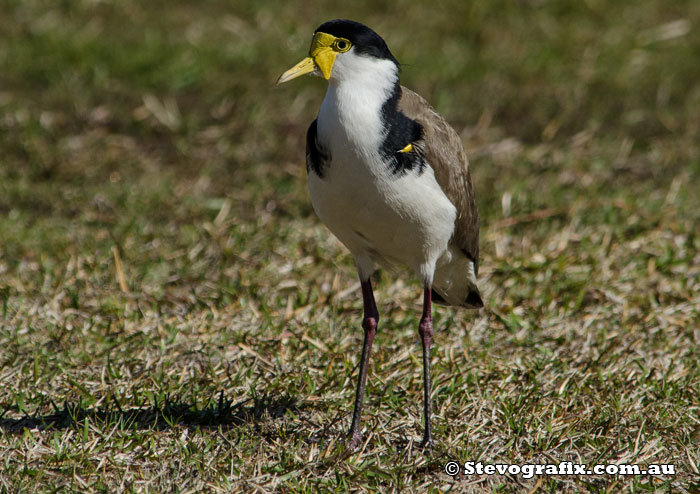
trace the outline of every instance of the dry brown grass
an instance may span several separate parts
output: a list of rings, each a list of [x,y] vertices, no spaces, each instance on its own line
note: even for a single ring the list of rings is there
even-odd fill
[[[375,492],[698,492],[700,428],[700,259],[697,236],[700,226],[700,130],[697,52],[697,6],[649,0],[632,8],[587,2],[565,8],[551,4],[450,4],[446,12],[411,3],[357,5],[347,14],[379,27],[404,62],[404,81],[429,97],[462,134],[469,153],[483,219],[481,284],[488,308],[476,313],[437,309],[433,381],[435,452],[420,454],[422,379],[417,329],[421,288],[405,274],[381,273],[376,281],[381,319],[370,369],[364,418],[366,442],[360,452],[346,456],[340,438],[349,425],[361,341],[359,284],[350,258],[313,215],[306,194],[300,142],[321,98],[321,86],[312,80],[284,90],[271,90],[273,77],[299,57],[316,22],[339,14],[320,4],[302,8],[286,4],[198,5],[80,4],[49,8],[35,3],[12,2],[0,23],[10,42],[0,50],[0,111],[0,491],[5,492]],[[448,460],[494,463],[673,463],[675,476],[447,476],[442,469]],[[398,7],[406,14],[406,23],[388,15]]]

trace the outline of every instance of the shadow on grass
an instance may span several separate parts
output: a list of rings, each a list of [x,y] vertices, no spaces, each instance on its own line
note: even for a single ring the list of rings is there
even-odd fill
[[[223,399],[223,392],[217,402],[198,409],[197,405],[167,399],[160,403],[156,402],[151,405],[124,409],[115,401],[104,407],[94,408],[85,407],[80,404],[65,403],[61,409],[54,405],[55,412],[47,415],[29,415],[16,419],[0,418],[0,428],[10,433],[21,433],[25,428],[45,430],[69,428],[83,422],[87,419],[92,423],[118,425],[123,428],[150,429],[167,429],[177,426],[204,427],[232,427],[248,424],[254,424],[265,418],[282,418],[287,411],[296,412],[304,407],[299,406],[296,399],[288,396],[272,397],[265,394],[261,397],[249,398],[235,404],[230,400]]]

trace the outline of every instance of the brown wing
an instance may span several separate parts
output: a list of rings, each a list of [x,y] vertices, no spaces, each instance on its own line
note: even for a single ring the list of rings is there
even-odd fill
[[[419,122],[423,127],[423,137],[415,144],[422,153],[426,161],[433,169],[438,183],[457,210],[454,239],[463,252],[474,261],[475,271],[478,270],[479,240],[479,216],[470,176],[468,160],[460,138],[453,128],[419,95],[405,87],[401,87],[402,93],[397,108],[408,117]]]

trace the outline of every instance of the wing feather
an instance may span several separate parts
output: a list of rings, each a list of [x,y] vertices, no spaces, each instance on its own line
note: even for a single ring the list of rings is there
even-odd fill
[[[471,179],[468,160],[461,139],[454,129],[433,109],[425,99],[405,87],[401,87],[402,93],[398,103],[398,109],[408,117],[420,123],[423,127],[423,136],[414,144],[423,155],[425,160],[433,169],[438,183],[457,210],[457,216],[453,238],[458,246],[474,263],[474,270],[478,272],[479,243],[479,216]]]

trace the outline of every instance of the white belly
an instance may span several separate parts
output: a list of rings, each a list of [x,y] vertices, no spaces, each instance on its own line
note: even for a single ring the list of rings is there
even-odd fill
[[[403,264],[414,270],[424,284],[431,284],[436,263],[448,251],[447,247],[454,229],[456,209],[444,194],[435,179],[433,171],[428,165],[420,176],[415,170],[401,175],[392,173],[381,164],[376,155],[370,165],[351,155],[334,156],[322,179],[313,173],[309,173],[308,182],[313,207],[321,219],[355,257],[361,277],[365,280],[375,268],[375,263],[386,265]]]
[[[317,119],[318,144],[330,153],[331,161],[324,168],[322,179],[310,171],[308,181],[313,207],[320,218],[355,257],[360,276],[364,281],[373,273],[376,264],[388,265],[403,264],[414,270],[425,285],[431,285],[437,261],[444,254],[448,253],[448,243],[454,231],[456,209],[442,191],[434,177],[433,169],[427,165],[420,176],[415,169],[403,174],[394,174],[380,158],[379,151],[386,133],[380,110],[389,97],[398,77],[394,63],[376,62],[371,71],[357,70],[348,73],[345,81],[331,81]]]

